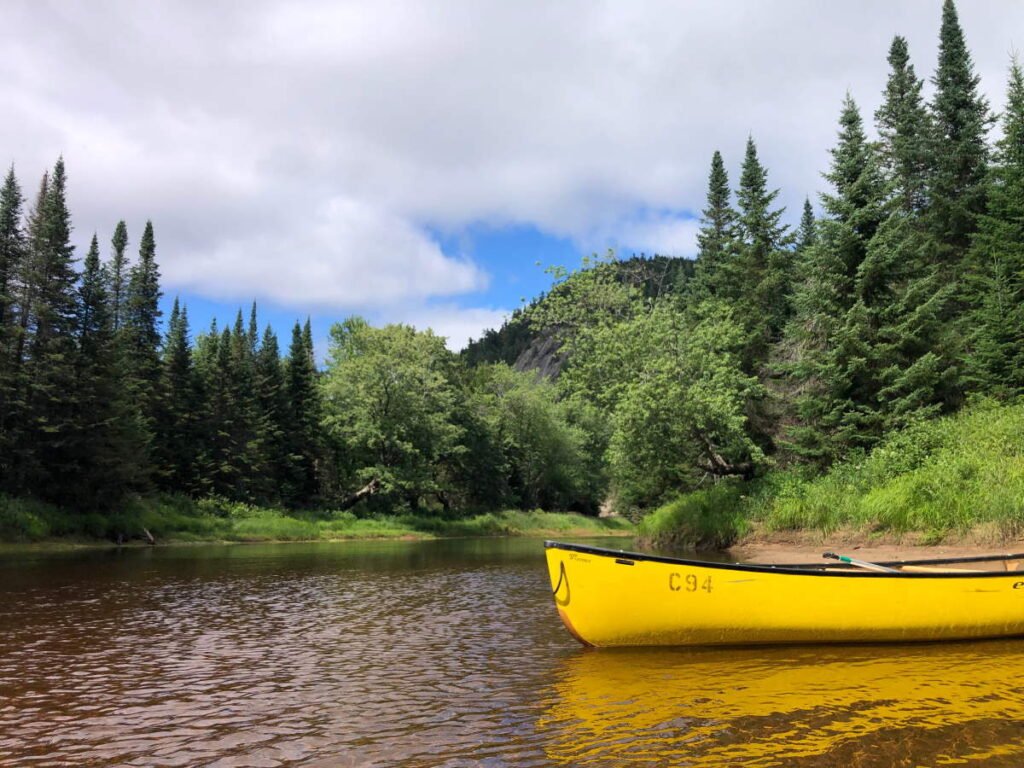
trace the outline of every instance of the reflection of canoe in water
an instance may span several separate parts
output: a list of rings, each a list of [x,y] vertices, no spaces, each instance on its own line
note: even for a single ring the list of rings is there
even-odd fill
[[[701,562],[547,542],[547,562],[557,609],[568,630],[584,644],[598,646],[747,644],[926,641],[1024,635],[1024,572],[961,570],[907,562],[888,572],[809,566],[775,566]],[[1003,561],[1016,556],[993,556],[992,562]]]
[[[547,707],[537,723],[549,761],[554,765],[735,766],[926,766],[963,764],[1019,768],[1024,762],[1024,691],[1014,681],[1024,680],[1024,643],[1016,640],[974,643],[879,646],[669,649],[665,648],[618,649],[602,653],[575,654],[563,660],[550,690],[543,695]]]

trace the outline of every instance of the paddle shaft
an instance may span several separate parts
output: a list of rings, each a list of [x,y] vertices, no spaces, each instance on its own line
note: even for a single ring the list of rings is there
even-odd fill
[[[822,558],[834,559],[840,562],[868,570],[891,573],[899,573],[897,569],[892,568],[830,552],[824,552]]]

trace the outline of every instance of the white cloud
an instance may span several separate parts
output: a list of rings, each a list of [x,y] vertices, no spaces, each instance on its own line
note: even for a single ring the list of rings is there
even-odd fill
[[[693,223],[685,214],[703,208],[708,163],[715,148],[722,150],[734,184],[747,135],[752,134],[793,221],[805,196],[821,188],[843,92],[851,90],[869,122],[885,83],[887,47],[894,33],[907,35],[917,73],[927,78],[934,67],[941,3],[916,0],[857,2],[710,0],[617,3],[472,0],[337,2],[326,0],[231,3],[102,1],[85,4],[16,1],[7,4],[1,33],[0,98],[5,105],[0,144],[31,191],[35,174],[63,152],[68,163],[75,220],[83,243],[95,227],[104,235],[123,216],[137,232],[146,218],[154,218],[167,289],[189,287],[208,296],[251,295],[305,307],[309,302],[383,307],[476,291],[485,283],[479,268],[442,253],[430,230],[456,234],[473,224],[526,224],[600,252],[606,244],[650,252],[692,253]],[[1024,24],[1024,2],[963,2],[958,7],[977,69],[994,108],[1002,104],[1009,55]]]
[[[304,221],[300,231],[261,232],[221,242],[216,250],[164,261],[163,274],[168,284],[195,290],[217,298],[238,299],[259,294],[280,305],[319,309],[391,306],[428,296],[450,296],[484,289],[487,279],[474,264],[447,257],[429,236],[404,219],[355,199],[334,196]]]
[[[406,307],[389,311],[387,319],[391,322],[399,322],[411,325],[419,330],[432,329],[434,333],[445,338],[449,349],[457,352],[464,348],[471,339],[479,339],[486,330],[500,327],[504,320],[511,315],[511,310],[496,308],[470,307],[466,308],[448,304],[435,304],[416,307]]]

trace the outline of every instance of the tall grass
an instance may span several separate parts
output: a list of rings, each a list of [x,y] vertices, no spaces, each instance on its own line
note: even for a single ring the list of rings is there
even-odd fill
[[[374,538],[422,538],[485,536],[588,536],[633,534],[632,524],[619,518],[601,519],[570,513],[510,510],[460,518],[409,515],[361,518],[350,512],[317,511],[305,513],[251,506],[219,499],[192,500],[182,496],[159,496],[132,500],[124,509],[108,514],[71,512],[33,500],[0,496],[0,541],[21,542],[56,540],[89,542],[93,541],[148,540],[147,533],[159,542],[229,541],[242,542],[273,541],[307,541]]]
[[[660,549],[683,549],[714,550],[728,547],[747,530],[748,524],[744,512],[743,486],[739,483],[721,482],[711,487],[687,494],[657,509],[641,520],[637,532],[644,544]]]
[[[798,470],[776,471],[747,485],[722,483],[712,488],[688,494],[653,512],[641,522],[637,532],[645,544],[662,547],[714,548],[728,546],[754,526],[767,532],[813,530],[828,534],[846,528],[882,535],[915,532],[934,542],[981,527],[1004,541],[1024,534],[1024,402],[1005,405],[981,400],[956,415],[919,423],[889,437],[868,455],[853,455],[821,476],[810,478]]]
[[[751,497],[748,513],[770,530],[815,529],[828,533],[844,527],[899,533],[922,532],[938,538],[952,532],[965,532],[980,524],[993,524],[1006,539],[1024,531],[1024,404],[1002,406],[982,401],[955,416],[924,422],[890,437],[866,457],[857,457],[836,466],[827,474],[809,482],[790,477],[768,479],[765,490]]]

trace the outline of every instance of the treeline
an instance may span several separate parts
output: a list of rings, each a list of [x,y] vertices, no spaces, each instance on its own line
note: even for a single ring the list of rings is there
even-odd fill
[[[152,223],[145,224],[135,262],[130,263],[126,222],[118,222],[112,237],[110,258],[102,262],[95,234],[79,271],[71,242],[72,225],[66,198],[66,170],[62,159],[44,176],[33,204],[26,213],[21,188],[12,167],[0,193],[0,490],[10,495],[29,495],[86,510],[115,508],[126,494],[161,490],[302,505],[317,496],[312,445],[316,446],[316,372],[309,329],[296,326],[288,358],[282,362],[272,330],[257,338],[255,306],[247,328],[240,317],[234,328],[218,333],[215,326],[192,347],[186,310],[175,303],[164,335],[161,328],[159,272]]]
[[[310,323],[295,324],[285,356],[272,328],[259,329],[255,304],[246,320],[240,310],[232,327],[218,329],[216,322],[192,342],[187,311],[176,299],[163,332],[159,271],[152,223],[146,223],[135,262],[129,263],[127,225],[119,221],[111,238],[109,259],[102,259],[96,235],[79,267],[72,248],[64,160],[57,160],[27,211],[15,170],[8,172],[0,198],[0,494],[39,498],[79,512],[116,512],[128,496],[165,492],[292,508],[449,510],[456,512],[513,506],[562,508],[594,506],[599,491],[587,485],[585,437],[550,384],[500,365],[469,369],[436,335],[399,325],[375,330],[356,317],[334,327],[327,370],[316,366]]]
[[[1007,399],[1024,394],[1024,74],[1013,60],[999,140],[988,142],[995,119],[982,94],[952,0],[945,0],[932,98],[927,99],[903,38],[895,37],[874,138],[850,93],[842,101],[838,133],[817,218],[808,200],[798,228],[788,227],[753,139],[748,140],[735,191],[720,152],[713,155],[696,259],[595,259],[573,274],[556,269],[553,289],[462,355],[450,354],[439,337],[404,326],[371,327],[357,317],[334,326],[325,370],[315,364],[309,323],[295,325],[286,355],[269,327],[259,334],[255,309],[226,329],[211,328],[191,341],[186,309],[176,305],[162,332],[153,229],[146,225],[135,262],[128,264],[126,227],[117,225],[106,261],[95,238],[79,269],[71,246],[63,161],[46,175],[28,211],[12,169],[0,195],[0,493],[38,497],[77,509],[113,509],[128,495],[161,491],[296,508],[460,512],[514,506],[595,510],[604,501],[621,510],[642,510],[722,478],[756,478],[773,466],[797,466],[813,472],[875,446],[892,431],[956,410],[976,393]],[[555,351],[560,374],[553,380],[507,365],[539,343]]]
[[[1024,392],[1024,78],[1016,60],[1011,62],[1001,138],[991,145],[987,135],[996,121],[981,91],[952,0],[943,4],[938,62],[930,101],[911,62],[906,40],[895,36],[888,55],[890,68],[872,139],[852,95],[844,96],[819,216],[807,200],[798,229],[787,227],[753,138],[748,140],[735,192],[730,185],[722,154],[713,154],[693,276],[669,294],[653,299],[616,278],[613,264],[572,275],[527,313],[533,326],[557,333],[568,361],[558,381],[564,397],[581,409],[594,408],[592,445],[601,452],[612,498],[620,509],[644,509],[724,477],[753,478],[774,465],[825,468],[836,460],[873,447],[888,433],[960,407],[975,392],[1008,399]]]

